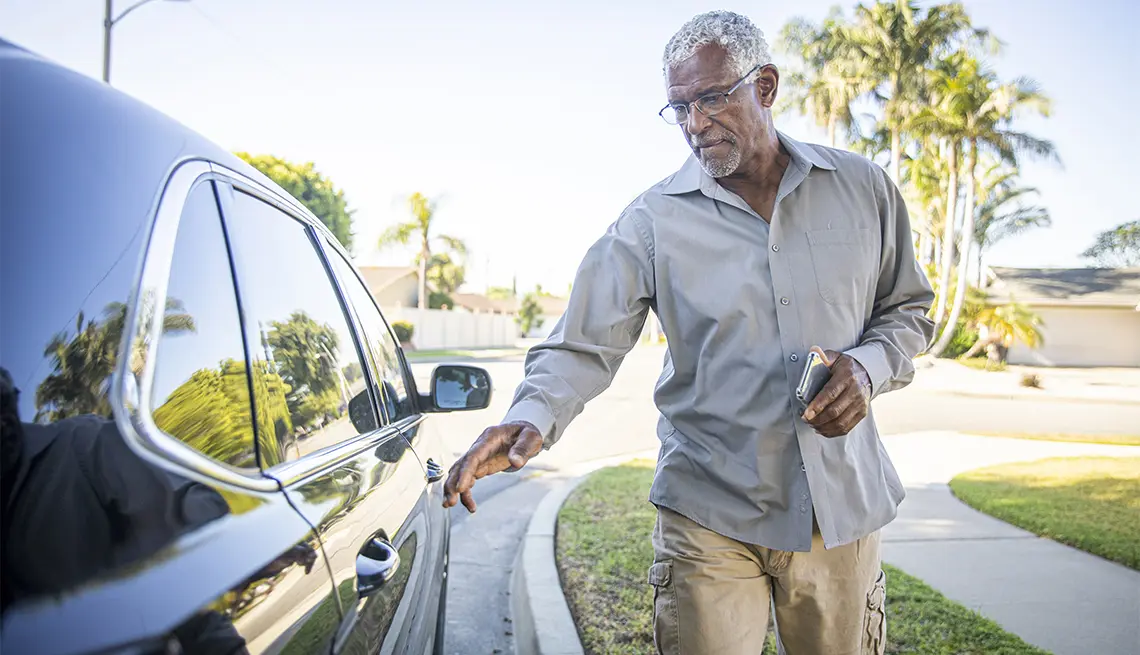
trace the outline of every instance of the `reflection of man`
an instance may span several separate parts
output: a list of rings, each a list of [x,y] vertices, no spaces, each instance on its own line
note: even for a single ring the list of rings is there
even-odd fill
[[[172,475],[143,461],[126,445],[112,420],[90,415],[68,418],[48,425],[21,423],[18,414],[18,393],[7,371],[0,367],[0,452],[4,542],[0,582],[3,592],[2,611],[19,600],[61,593],[154,553],[185,532],[229,513],[228,503],[213,489]],[[241,652],[245,642],[227,621],[206,613],[180,629],[187,652]]]
[[[771,114],[780,81],[762,34],[747,18],[724,11],[695,17],[668,42],[664,59],[668,103],[660,116],[679,128],[694,154],[679,171],[637,198],[585,257],[561,324],[545,344],[530,350],[523,381],[504,424],[487,429],[454,468],[445,487],[447,507],[461,501],[473,512],[472,486],[479,477],[525,465],[541,448],[553,445],[586,403],[609,385],[624,356],[634,346],[650,310],[657,312],[669,340],[669,354],[656,393],[662,447],[650,499],[659,509],[649,581],[657,588],[654,627],[658,650],[665,653],[759,653],[763,648],[770,602],[774,601],[781,640],[790,654],[882,652],[884,628],[878,530],[894,517],[904,492],[868,414],[872,396],[907,385],[915,372],[911,359],[929,343],[931,290],[914,257],[906,208],[898,190],[880,168],[853,154],[798,142],[776,131]],[[832,378],[802,415],[792,394],[812,345],[825,347]]]

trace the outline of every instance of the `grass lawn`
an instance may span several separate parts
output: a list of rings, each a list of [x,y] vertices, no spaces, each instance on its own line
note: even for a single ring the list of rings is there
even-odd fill
[[[560,513],[556,541],[556,554],[564,588],[587,654],[641,654],[653,651],[652,616],[652,590],[646,579],[653,555],[650,540],[656,510],[646,501],[653,474],[652,464],[643,462],[598,471],[577,489]],[[885,564],[888,586],[887,653],[959,654],[964,653],[1043,654],[971,610],[949,600],[919,580]],[[774,655],[776,651],[771,637],[763,655]]]
[[[965,367],[977,370],[993,372],[998,372],[1007,370],[1008,366],[1004,361],[996,364],[991,364],[986,356],[967,359],[957,359],[956,361]]]
[[[1060,458],[992,467],[964,473],[951,481],[950,485],[956,496],[974,508],[1039,535],[1047,537],[1140,571],[1140,457],[1132,458]]]
[[[1081,443],[1140,446],[1140,434],[1131,435],[1117,434],[1079,434],[1057,433],[1011,433],[989,432],[970,432],[982,436],[994,436],[1021,439]],[[1140,457],[1140,451],[1136,454]]]

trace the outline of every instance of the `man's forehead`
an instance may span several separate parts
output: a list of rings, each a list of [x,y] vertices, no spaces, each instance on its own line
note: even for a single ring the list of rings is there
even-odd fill
[[[679,97],[714,89],[733,83],[736,79],[734,70],[723,49],[719,45],[711,44],[700,48],[690,57],[666,69],[666,82],[667,92],[670,98]]]

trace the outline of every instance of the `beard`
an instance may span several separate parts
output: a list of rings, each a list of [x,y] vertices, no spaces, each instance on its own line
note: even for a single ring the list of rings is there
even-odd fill
[[[741,151],[735,136],[728,132],[724,132],[720,134],[707,136],[697,140],[693,140],[690,144],[702,167],[708,175],[714,178],[723,178],[735,172],[741,164]],[[728,152],[724,154],[714,155],[702,147],[713,144],[723,140],[729,147]]]

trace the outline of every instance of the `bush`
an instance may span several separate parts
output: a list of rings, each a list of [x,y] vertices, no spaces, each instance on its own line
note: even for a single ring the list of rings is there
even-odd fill
[[[1020,379],[1020,386],[1027,388],[1034,388],[1038,389],[1043,388],[1043,383],[1042,378],[1039,374],[1033,373],[1023,373]]]
[[[405,321],[397,321],[392,324],[392,328],[395,335],[401,344],[406,344],[411,342],[414,334],[414,325]]]
[[[454,302],[451,296],[446,293],[435,291],[429,292],[429,298],[428,309],[439,309],[450,310],[454,309]]]
[[[978,338],[978,331],[968,326],[965,320],[959,320],[950,343],[940,357],[945,358],[955,359],[966,353],[974,344]]]

